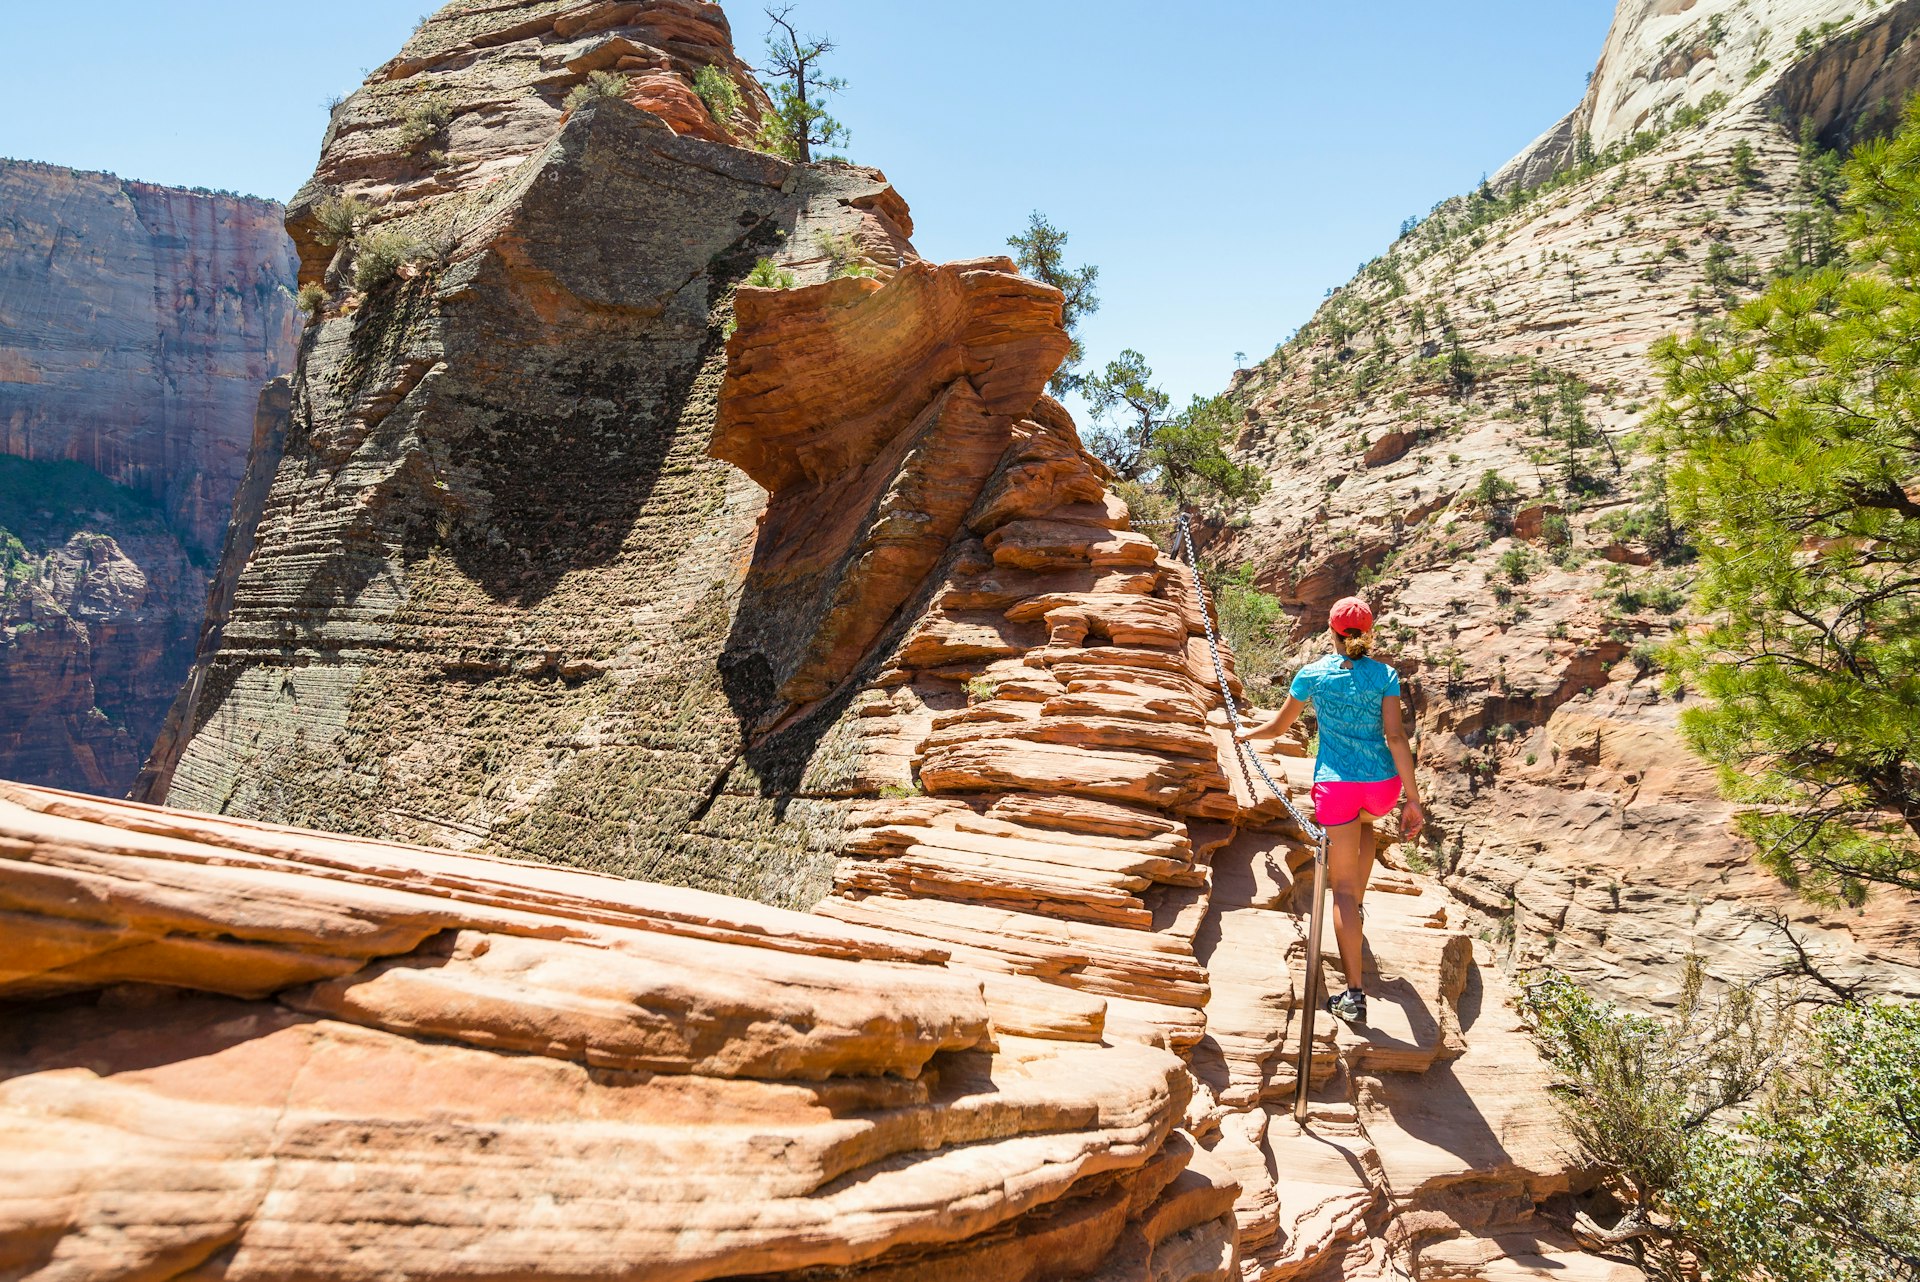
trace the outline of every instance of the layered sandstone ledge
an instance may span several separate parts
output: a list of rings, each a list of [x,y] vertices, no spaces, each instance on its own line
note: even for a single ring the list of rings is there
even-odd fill
[[[1183,1174],[1189,1147],[1175,1132],[1189,1089],[1178,1058],[1160,1049],[996,1036],[977,978],[951,969],[937,948],[705,893],[0,785],[0,1002],[12,1002],[0,1054],[0,1255],[38,1277],[352,1278],[373,1259],[381,1276],[698,1279],[831,1268],[848,1277],[1063,1277],[1125,1255],[1141,1265],[1113,1277],[1218,1276],[1220,1270],[1149,1270],[1156,1249],[1227,1258],[1232,1191]]]

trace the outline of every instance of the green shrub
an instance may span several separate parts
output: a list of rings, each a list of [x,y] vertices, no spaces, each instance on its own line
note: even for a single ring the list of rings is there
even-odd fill
[[[1483,472],[1472,494],[1474,498],[1482,508],[1491,510],[1503,507],[1519,494],[1518,488],[1494,469],[1488,469]]]
[[[782,269],[769,258],[762,257],[746,278],[745,284],[757,288],[780,289],[789,289],[794,287],[795,279],[792,273]]]
[[[296,307],[310,318],[318,316],[327,299],[327,291],[317,282],[309,282],[301,286],[296,296]]]
[[[1532,552],[1524,546],[1515,546],[1502,553],[1496,562],[1496,570],[1510,582],[1520,584],[1528,581],[1535,566],[1535,562]]]
[[[1709,999],[1698,960],[1688,959],[1678,1008],[1664,1019],[1628,1013],[1589,997],[1561,975],[1534,975],[1524,984],[1524,1011],[1557,1073],[1561,1111],[1584,1163],[1602,1175],[1619,1211],[1616,1224],[1590,1226],[1615,1239],[1651,1279],[1726,1282],[1911,1278],[1920,1247],[1920,1131],[1911,1120],[1920,1114],[1920,1009],[1910,1004],[1845,1000],[1807,1015],[1792,987],[1735,987]]]
[[[1648,607],[1661,614],[1670,615],[1677,613],[1685,607],[1687,600],[1687,594],[1671,584],[1662,583],[1655,585],[1646,592],[1646,602]]]
[[[982,703],[992,700],[996,696],[999,684],[998,680],[985,674],[981,674],[970,679],[967,683],[967,690],[971,702]]]
[[[565,109],[570,112],[578,110],[598,100],[624,98],[627,92],[629,83],[628,78],[611,72],[596,71],[589,74],[588,78],[569,92],[564,103]]]
[[[1257,704],[1272,706],[1282,694],[1275,672],[1284,641],[1283,612],[1279,599],[1254,587],[1253,568],[1249,563],[1225,575],[1213,576],[1212,593],[1216,617],[1222,638],[1233,652],[1236,670],[1250,699]]]
[[[357,239],[353,271],[354,287],[362,293],[371,292],[393,279],[401,266],[422,256],[425,248],[418,239],[398,229],[382,227],[368,232]]]
[[[428,94],[408,106],[402,116],[400,140],[409,151],[417,150],[429,141],[439,137],[453,120],[451,106],[446,98],[437,94]]]
[[[322,200],[314,206],[313,214],[317,229],[316,237],[322,244],[331,245],[352,240],[361,226],[371,218],[374,212],[372,205],[353,197],[333,196]]]
[[[1570,544],[1572,536],[1570,523],[1563,514],[1553,513],[1545,517],[1542,528],[1543,541],[1550,547],[1562,547]]]
[[[1114,492],[1126,503],[1135,529],[1147,527],[1154,538],[1166,546],[1172,532],[1164,527],[1177,515],[1177,507],[1163,492],[1137,481],[1122,480],[1113,484]]]
[[[733,121],[742,106],[742,99],[738,89],[730,77],[717,66],[710,65],[699,68],[693,81],[694,92],[702,101],[717,124],[730,129]]]

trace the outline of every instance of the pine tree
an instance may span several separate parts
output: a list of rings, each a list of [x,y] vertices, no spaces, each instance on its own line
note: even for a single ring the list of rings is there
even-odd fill
[[[1227,452],[1242,422],[1242,414],[1226,396],[1194,397],[1187,407],[1173,412],[1171,397],[1153,383],[1153,372],[1140,352],[1128,348],[1100,372],[1082,379],[1081,388],[1094,409],[1095,423],[1088,445],[1123,481],[1147,482],[1184,508],[1205,500],[1246,501],[1263,492],[1266,479],[1254,468],[1236,464]]]
[[[1050,390],[1058,397],[1078,389],[1085,379],[1078,371],[1086,351],[1078,330],[1079,321],[1098,310],[1100,302],[1096,289],[1100,269],[1089,264],[1070,270],[1065,267],[1064,248],[1070,235],[1056,228],[1040,211],[1032,212],[1026,232],[1009,237],[1007,244],[1016,251],[1016,261],[1026,275],[1060,290],[1064,298],[1062,322],[1071,342],[1069,352],[1050,384]]]
[[[1739,820],[1765,865],[1812,897],[1858,902],[1872,883],[1920,888],[1920,137],[1920,100],[1897,137],[1862,146],[1845,168],[1845,217],[1837,234],[1855,268],[1821,267],[1775,281],[1765,293],[1736,309],[1723,325],[1657,347],[1669,397],[1655,416],[1675,513],[1690,530],[1704,560],[1698,603],[1715,621],[1704,634],[1684,639],[1672,653],[1672,671],[1712,700],[1682,719],[1689,743],[1720,766],[1728,795],[1757,805]]]
[[[830,37],[800,36],[791,20],[792,4],[778,9],[769,7],[765,12],[772,24],[767,46],[768,65],[761,72],[776,78],[769,90],[774,112],[763,121],[760,145],[778,155],[804,163],[812,162],[814,147],[844,145],[849,136],[845,127],[827,113],[825,95],[845,90],[845,79],[820,75],[818,63],[836,48]]]

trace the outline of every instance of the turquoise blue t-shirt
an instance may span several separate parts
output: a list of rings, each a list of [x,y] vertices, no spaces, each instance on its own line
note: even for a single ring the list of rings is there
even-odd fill
[[[1328,655],[1306,666],[1295,677],[1290,688],[1291,697],[1314,706],[1319,736],[1314,782],[1378,782],[1396,777],[1398,772],[1383,735],[1382,698],[1401,694],[1400,678],[1392,667],[1369,657],[1353,660],[1350,669],[1344,656]]]

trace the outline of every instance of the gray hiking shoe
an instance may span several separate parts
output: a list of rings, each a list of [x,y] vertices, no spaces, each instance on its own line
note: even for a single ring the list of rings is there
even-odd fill
[[[1364,1024],[1366,1020],[1366,999],[1362,990],[1350,988],[1340,994],[1329,997],[1326,1001],[1326,1009],[1334,1016],[1346,1022],[1356,1024]]]

